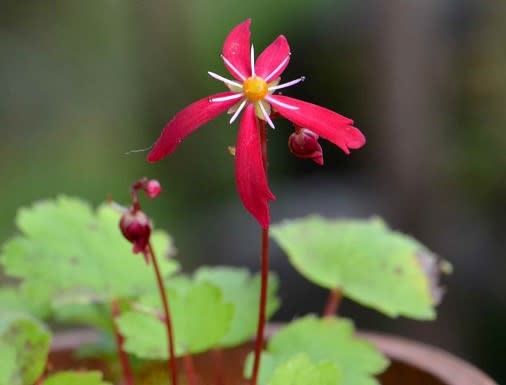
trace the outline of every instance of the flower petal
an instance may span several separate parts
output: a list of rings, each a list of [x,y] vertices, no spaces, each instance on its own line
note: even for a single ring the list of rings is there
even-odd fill
[[[176,114],[172,120],[165,126],[160,136],[149,153],[147,159],[150,162],[155,162],[172,153],[185,138],[198,128],[204,124],[215,118],[220,114],[226,111],[233,105],[237,103],[237,99],[220,102],[210,102],[209,99],[233,95],[235,93],[229,92],[223,92],[202,99],[188,106]]]
[[[250,45],[250,35],[251,37],[250,29],[251,19],[248,19],[233,28],[225,40],[222,52],[222,54],[235,68],[242,75],[242,79],[225,61],[225,65],[230,73],[238,80],[242,81],[251,76]]]
[[[263,165],[260,134],[260,130],[255,113],[255,108],[253,104],[249,104],[243,114],[241,121],[236,145],[235,162],[236,182],[238,191],[242,202],[245,207],[257,220],[264,230],[269,226],[270,220],[268,201],[276,199],[268,187],[267,176]]]
[[[269,82],[278,78],[288,64],[290,55],[290,48],[286,38],[281,34],[277,39],[272,42],[259,56],[255,64],[255,71],[256,75],[265,79]]]
[[[349,154],[349,149],[357,149],[363,146],[366,140],[363,134],[356,128],[352,126],[353,121],[337,113],[322,107],[296,99],[279,95],[271,95],[269,99],[283,103],[290,106],[296,107],[298,109],[290,109],[278,104],[273,103],[272,107],[282,116],[292,122],[297,126],[310,129],[323,138],[331,142],[340,148],[347,154]]]

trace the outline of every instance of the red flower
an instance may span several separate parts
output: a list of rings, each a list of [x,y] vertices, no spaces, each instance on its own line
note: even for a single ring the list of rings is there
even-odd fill
[[[286,39],[282,34],[263,51],[255,63],[253,46],[250,47],[250,18],[234,28],[226,38],[221,56],[227,69],[236,80],[230,80],[211,72],[208,75],[226,84],[230,91],[211,95],[188,106],[177,114],[165,127],[148,156],[148,161],[155,162],[172,153],[185,138],[199,127],[227,111],[232,115],[231,124],[243,110],[236,146],[235,163],[236,183],[240,197],[245,207],[257,220],[263,228],[268,228],[270,221],[268,201],[276,199],[269,188],[263,163],[258,119],[264,120],[270,126],[275,128],[270,116],[272,107],[280,115],[300,127],[308,128],[319,136],[333,143],[348,154],[350,149],[357,149],[365,144],[365,138],[359,130],[352,126],[353,121],[332,111],[316,105],[285,96],[274,94],[277,90],[294,85],[304,80],[304,77],[279,85],[280,76],[288,64],[290,57],[290,49]]]

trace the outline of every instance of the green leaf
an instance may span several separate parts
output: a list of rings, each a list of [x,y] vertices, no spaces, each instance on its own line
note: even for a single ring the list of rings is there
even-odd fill
[[[51,376],[44,381],[44,385],[111,385],[111,384],[102,380],[102,373],[94,371],[88,372],[78,372],[66,371],[64,372],[60,372]]]
[[[18,380],[17,384],[21,383],[17,374],[16,355],[16,348],[13,346],[5,344],[7,343],[0,342],[0,354],[1,358],[0,363],[0,385],[8,385],[17,383],[14,380],[17,376]]]
[[[308,355],[302,353],[294,356],[286,362],[276,368],[268,385],[306,385],[310,384],[325,385],[339,385],[341,382],[339,372],[335,364],[331,362],[323,362],[316,364],[312,363]]]
[[[434,307],[439,302],[442,291],[437,285],[441,265],[435,256],[416,240],[403,234],[390,230],[380,219],[362,220],[329,220],[314,216],[298,220],[288,221],[272,227],[272,235],[286,253],[293,266],[309,280],[325,288],[338,289],[346,296],[362,304],[373,308],[393,317],[401,315],[418,319],[433,319],[435,315]]]
[[[249,272],[245,269],[232,268],[226,267],[202,267],[196,271],[195,278],[197,282],[208,282],[220,288],[225,302],[234,304],[234,312],[231,324],[230,329],[220,342],[220,345],[224,347],[236,346],[251,339],[256,334],[257,320],[257,314],[259,303],[260,281],[260,275],[251,276]],[[267,318],[271,317],[279,307],[280,302],[276,295],[277,290],[279,283],[277,276],[272,273],[269,276],[269,287],[267,303]]]
[[[0,290],[0,312],[5,311],[28,313],[41,319],[46,318],[50,312],[50,305],[48,301],[42,300],[37,301],[37,298],[33,298],[27,291],[19,287],[2,287]]]
[[[61,323],[72,324],[83,324],[94,327],[105,332],[113,333],[110,307],[105,304],[100,303],[82,304],[74,304],[70,303],[68,304],[60,305],[55,310],[53,315],[55,320]]]
[[[152,267],[146,265],[142,256],[133,254],[131,244],[122,237],[118,225],[121,214],[108,205],[103,205],[95,212],[84,202],[78,199],[62,196],[55,200],[41,201],[28,208],[19,209],[16,222],[21,235],[8,241],[4,246],[0,261],[8,275],[22,279],[22,290],[27,290],[36,301],[50,301],[54,307],[70,304],[79,304],[83,305],[100,302],[108,302],[115,298],[132,297],[155,290]],[[167,258],[174,251],[168,234],[156,231],[152,237],[153,244],[159,258],[162,274],[166,277],[178,270],[177,263]]]
[[[313,316],[307,316],[289,324],[280,330],[272,337],[267,346],[267,352],[263,353],[259,379],[261,385],[267,385],[272,377],[275,368],[295,355],[302,353],[307,354],[314,363],[326,363],[330,362],[335,365],[341,376],[341,385],[380,385],[373,376],[385,370],[389,363],[387,359],[370,343],[354,336],[354,327],[350,321],[331,317],[320,319]],[[251,353],[247,361],[245,372],[247,376],[251,376],[252,359],[253,357]]]
[[[0,385],[32,385],[42,373],[45,367],[47,356],[49,350],[51,337],[49,331],[40,322],[28,315],[22,313],[8,312],[0,312],[0,347],[2,362],[0,365]]]
[[[199,353],[218,346],[229,329],[233,314],[233,305],[225,303],[220,289],[207,283],[192,283],[189,287],[186,281],[183,289],[179,290],[172,288],[168,290],[169,304],[173,322],[176,348],[176,354],[180,356],[190,353]],[[158,296],[150,295],[140,299],[136,310],[123,313],[117,320],[121,332],[126,338],[125,349],[130,352],[142,358],[161,359],[167,359],[167,339],[164,324],[156,317],[161,314],[162,309]]]

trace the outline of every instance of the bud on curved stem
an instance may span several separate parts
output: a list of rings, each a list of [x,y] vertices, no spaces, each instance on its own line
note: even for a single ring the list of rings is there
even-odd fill
[[[295,132],[291,134],[288,140],[288,146],[291,152],[296,156],[303,159],[310,159],[319,165],[323,165],[323,154],[322,149],[318,141],[319,137],[317,134],[309,130],[310,129],[296,127]]]
[[[151,223],[147,215],[143,213],[137,204],[137,207],[133,206],[123,213],[122,217],[121,217],[119,226],[124,237],[133,244],[133,252],[138,253],[142,252],[146,255],[145,251],[149,242],[152,229]]]

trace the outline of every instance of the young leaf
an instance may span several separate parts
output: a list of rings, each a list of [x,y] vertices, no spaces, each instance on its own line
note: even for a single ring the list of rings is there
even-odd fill
[[[317,364],[312,363],[308,355],[302,353],[294,356],[286,362],[276,368],[268,384],[271,385],[306,385],[310,384],[325,385],[337,385],[341,384],[339,372],[335,364],[331,362],[321,362]]]
[[[293,266],[309,280],[325,288],[338,289],[346,296],[362,304],[373,308],[393,317],[400,315],[417,319],[433,319],[435,315],[434,306],[438,303],[441,296],[441,289],[437,286],[439,267],[436,257],[422,245],[412,238],[389,229],[380,219],[364,220],[329,220],[314,216],[286,222],[272,227],[272,235],[286,253]]]
[[[79,372],[67,371],[65,372],[60,372],[56,374],[52,375],[44,381],[44,385],[111,385],[111,384],[102,380],[102,373],[94,371],[86,372]]]
[[[330,362],[336,366],[341,378],[340,385],[380,385],[373,376],[385,370],[389,362],[373,345],[362,339],[355,337],[353,324],[347,320],[330,317],[322,319],[311,316],[307,316],[289,324],[276,333],[267,344],[267,352],[263,353],[259,379],[261,385],[267,385],[272,377],[275,368],[295,355],[301,353],[307,354],[313,363],[317,364]],[[251,375],[252,354],[248,358],[245,371],[247,376]]]
[[[256,312],[258,308],[260,285],[260,275],[251,276],[249,272],[245,269],[232,268],[226,267],[202,267],[195,272],[195,280],[198,282],[208,282],[219,287],[223,295],[223,301],[234,304],[234,312],[231,324],[230,329],[220,342],[221,347],[236,346],[250,339],[255,335],[257,324]],[[269,289],[267,303],[267,317],[270,318],[279,307],[280,302],[276,295],[277,289],[279,284],[277,276],[273,273],[270,273],[269,280]]]
[[[183,289],[179,291],[173,288],[168,290],[168,296],[174,329],[176,352],[178,356],[190,353],[199,353],[218,346],[220,341],[228,332],[233,314],[233,305],[226,303],[219,288],[207,283],[193,283],[189,286],[185,284]],[[137,305],[137,309],[123,313],[117,320],[121,333],[126,337],[125,350],[142,358],[167,359],[167,339],[163,323],[156,317],[161,314],[161,307],[158,296],[150,295],[140,299]]]
[[[32,317],[22,313],[6,312],[0,312],[0,350],[1,354],[0,375],[0,384],[19,385],[32,385],[44,370],[49,349],[51,337],[49,332],[44,325]]]
[[[22,235],[8,241],[4,246],[0,261],[8,275],[22,279],[22,289],[30,292],[37,301],[49,300],[55,306],[70,304],[86,304],[109,301],[115,298],[131,297],[154,290],[152,269],[145,265],[143,258],[132,254],[130,243],[123,238],[118,227],[120,213],[107,205],[103,205],[95,212],[84,202],[78,199],[61,196],[57,199],[39,202],[28,208],[21,209],[18,213],[16,223]],[[155,249],[160,257],[160,264],[164,277],[174,273],[178,268],[176,262],[165,258],[174,251],[169,238],[165,233],[157,232],[152,237]]]

